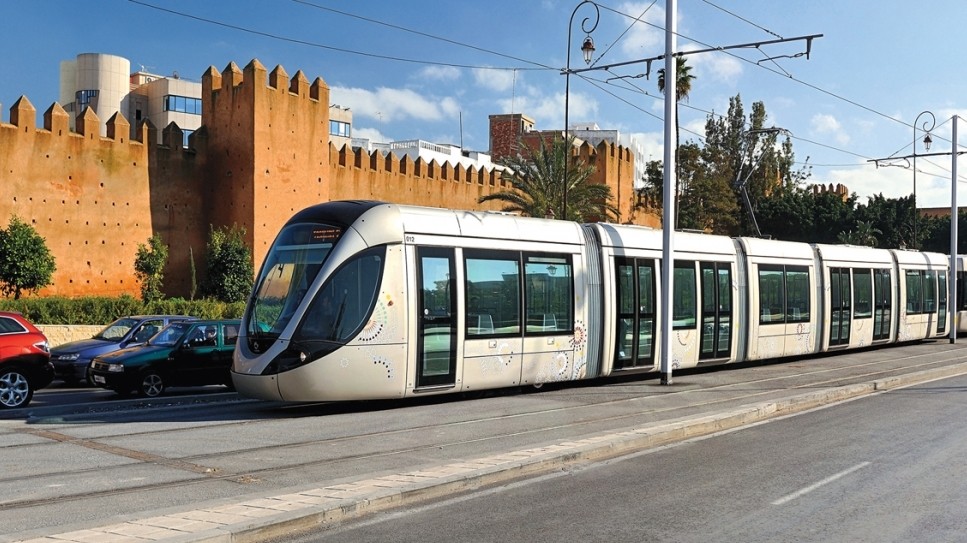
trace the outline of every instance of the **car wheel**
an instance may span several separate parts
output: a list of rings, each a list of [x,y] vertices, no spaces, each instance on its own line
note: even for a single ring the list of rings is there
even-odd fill
[[[31,401],[34,391],[26,377],[20,370],[14,368],[0,371],[0,408],[15,408],[25,406]]]
[[[151,398],[159,396],[164,392],[165,385],[163,379],[158,373],[152,372],[148,372],[142,376],[142,379],[139,390],[142,395]]]

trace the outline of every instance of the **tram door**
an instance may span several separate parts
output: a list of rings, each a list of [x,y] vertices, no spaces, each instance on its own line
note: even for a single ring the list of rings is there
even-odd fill
[[[731,267],[730,263],[720,262],[701,262],[702,314],[701,346],[699,360],[727,358],[731,355],[731,322],[732,310]]]
[[[655,297],[655,261],[651,259],[618,258],[616,262],[616,294],[618,310],[614,369],[622,369],[654,366]]]
[[[455,279],[455,260],[453,248],[417,247],[419,296],[417,387],[450,386],[455,384],[457,328],[456,294],[452,283]]]
[[[849,268],[830,268],[830,297],[831,309],[829,325],[829,347],[847,345],[850,341],[850,327],[852,319],[851,304],[850,272]]]
[[[891,271],[887,269],[874,269],[874,322],[873,341],[884,340],[889,339],[891,330],[892,304],[891,275]]]

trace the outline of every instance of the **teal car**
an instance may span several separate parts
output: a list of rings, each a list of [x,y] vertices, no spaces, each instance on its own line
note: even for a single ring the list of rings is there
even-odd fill
[[[96,357],[91,364],[91,378],[95,386],[113,390],[119,394],[126,395],[133,392],[149,397],[156,397],[172,386],[232,385],[230,369],[240,326],[240,320],[199,320],[178,322],[168,325],[142,345],[117,351]]]

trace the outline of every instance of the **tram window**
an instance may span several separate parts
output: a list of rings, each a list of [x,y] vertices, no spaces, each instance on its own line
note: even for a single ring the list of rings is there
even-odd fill
[[[697,297],[695,263],[691,261],[675,261],[673,284],[673,329],[696,329]]]
[[[806,322],[810,321],[810,300],[809,275],[808,268],[803,266],[759,265],[759,303],[760,324]]]
[[[525,278],[524,286],[527,321],[527,333],[549,333],[570,332],[573,327],[573,276],[570,256],[540,255],[526,255],[524,264]]]
[[[809,279],[807,267],[793,266],[786,266],[786,286],[787,308],[786,322],[808,322],[810,319]],[[846,297],[843,302],[848,303],[848,297]]]
[[[920,270],[906,270],[905,274],[906,292],[906,306],[907,314],[919,314],[923,312],[923,301],[922,276]]]
[[[468,252],[465,262],[466,270],[466,290],[467,338],[520,334],[520,265],[518,253],[485,252],[479,254]],[[487,326],[472,326],[473,315],[486,315]]]
[[[785,291],[783,267],[762,265],[758,270],[759,282],[759,306],[760,324],[766,324],[784,322]]]
[[[367,320],[374,307],[378,288],[381,281],[385,247],[374,247],[358,255],[341,266],[326,282],[315,295],[295,335],[295,339],[345,342],[353,338]]]
[[[854,318],[868,318],[872,317],[873,296],[872,285],[872,270],[866,269],[861,270],[853,269],[854,303]]]
[[[936,310],[937,288],[937,275],[935,271],[923,271],[923,312],[928,313],[934,313]]]

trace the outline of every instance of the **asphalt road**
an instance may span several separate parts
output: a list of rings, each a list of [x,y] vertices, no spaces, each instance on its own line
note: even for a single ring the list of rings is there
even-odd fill
[[[478,542],[531,543],[573,541],[779,542],[878,541],[967,541],[967,477],[967,377],[962,376],[879,394],[789,417],[618,459],[505,485],[422,506],[380,514],[304,536],[274,540],[293,543],[381,541],[432,543]]]
[[[93,541],[135,531],[164,531],[171,541],[210,541],[216,536],[276,532],[314,523],[320,510],[328,523],[333,515],[368,513],[375,505],[397,507],[521,478],[522,473],[563,473],[574,482],[581,463],[695,436],[913,382],[967,373],[967,347],[936,341],[765,364],[677,373],[673,386],[660,386],[656,375],[633,375],[575,384],[546,386],[538,392],[510,390],[473,396],[425,397],[404,401],[285,404],[243,399],[218,387],[204,393],[166,395],[157,399],[112,400],[95,390],[44,389],[30,408],[0,412],[0,543],[53,536],[59,540]],[[659,479],[667,465],[622,492],[594,494],[598,508],[628,503],[643,508],[663,503],[650,522],[664,529],[667,518],[681,522],[703,517],[690,499],[701,497],[704,482],[717,476],[706,473],[692,481],[687,476],[731,451],[726,447],[689,463],[674,480]],[[769,441],[743,452],[741,466],[791,468],[803,472],[787,486],[799,488],[870,460],[863,458],[846,465],[823,465],[824,455],[788,459]],[[535,513],[522,515],[550,526],[579,524],[585,511],[558,500],[557,494],[543,492],[526,503]],[[191,538],[185,534],[186,517],[204,516]],[[916,408],[893,407],[898,424]],[[225,508],[259,515],[226,519]],[[559,492],[577,492],[587,483],[582,480]],[[780,497],[795,491],[776,488],[768,492]],[[485,518],[501,518],[486,509],[477,509]],[[852,435],[864,438],[866,426],[861,424]],[[726,473],[746,474],[734,465]],[[719,498],[726,503],[734,497],[729,492]],[[524,503],[509,501],[524,512]],[[873,473],[865,466],[857,473]]]

